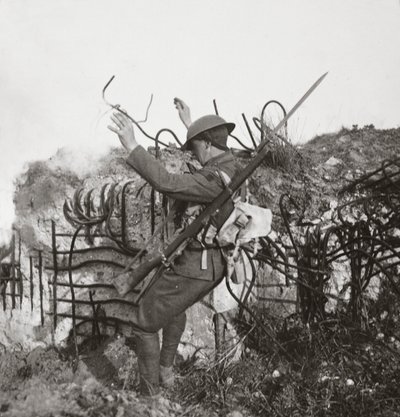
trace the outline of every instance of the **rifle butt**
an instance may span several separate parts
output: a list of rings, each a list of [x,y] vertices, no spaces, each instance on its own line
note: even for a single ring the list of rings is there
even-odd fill
[[[159,256],[143,263],[134,269],[119,275],[115,277],[112,283],[120,296],[124,296],[130,291],[137,287],[147,276],[154,268],[160,265],[162,260],[160,256]]]

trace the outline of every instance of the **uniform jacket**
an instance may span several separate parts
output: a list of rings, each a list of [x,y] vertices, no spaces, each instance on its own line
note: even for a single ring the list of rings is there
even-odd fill
[[[168,172],[162,164],[140,146],[137,146],[130,154],[127,161],[154,189],[176,200],[191,203],[209,204],[220,194],[224,186],[221,178],[220,170],[232,178],[239,169],[231,152],[228,151],[209,160],[203,168],[194,173],[173,174]],[[225,263],[219,248],[209,249],[204,253],[200,245],[191,245],[176,259],[172,268],[177,274],[191,278],[210,280],[219,279]],[[216,219],[216,227],[220,227],[233,208],[233,204],[229,201],[219,212],[224,216]],[[202,256],[207,256],[207,269],[202,269]]]

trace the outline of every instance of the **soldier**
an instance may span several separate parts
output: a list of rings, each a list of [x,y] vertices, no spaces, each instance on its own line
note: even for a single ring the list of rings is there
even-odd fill
[[[154,281],[145,293],[133,315],[132,324],[136,337],[136,348],[140,377],[140,391],[142,395],[152,396],[158,393],[160,384],[167,387],[173,385],[174,377],[172,368],[175,356],[186,322],[185,310],[206,295],[223,279],[226,265],[220,248],[208,239],[197,238],[192,240],[182,253],[169,268],[164,271],[160,278]],[[212,202],[223,190],[224,182],[222,176],[232,178],[239,169],[227,144],[228,135],[236,126],[215,115],[207,115],[191,123],[188,108],[180,99],[174,99],[183,123],[188,124],[187,139],[181,150],[190,150],[203,167],[195,173],[171,174],[141,146],[137,143],[133,126],[129,118],[117,110],[111,117],[113,124],[107,127],[117,134],[121,143],[129,153],[127,161],[152,187],[171,198],[186,203],[186,209],[181,218],[188,220],[196,216],[201,208]],[[233,202],[229,200],[212,219],[212,226],[218,231],[233,209]],[[162,345],[160,350],[158,332],[162,328]]]

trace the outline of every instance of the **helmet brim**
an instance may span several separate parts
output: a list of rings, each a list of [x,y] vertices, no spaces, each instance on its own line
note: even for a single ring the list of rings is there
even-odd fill
[[[182,152],[183,151],[187,151],[188,149],[189,144],[194,140],[198,138],[199,136],[205,132],[204,130],[203,132],[202,132],[186,141],[181,147]],[[216,127],[225,126],[227,127],[228,133],[229,134],[233,131],[236,125],[235,124],[230,122],[226,122],[226,123],[221,124],[213,127],[208,130],[210,130]],[[228,147],[225,149],[229,149]]]

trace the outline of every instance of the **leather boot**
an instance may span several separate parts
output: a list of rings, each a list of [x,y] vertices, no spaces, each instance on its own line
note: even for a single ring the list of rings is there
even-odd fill
[[[159,382],[160,350],[158,333],[139,333],[136,338],[136,352],[138,359],[138,363],[140,378],[140,393],[144,396],[156,396],[160,391]]]
[[[165,367],[161,365],[160,366],[160,382],[161,386],[165,388],[169,388],[173,387],[175,380],[175,376],[172,365],[171,367]]]
[[[165,387],[171,387],[174,383],[173,363],[180,340],[186,324],[186,316],[184,312],[179,315],[174,317],[174,318],[167,326],[163,328],[163,336],[161,353],[160,358],[160,378],[161,384]]]

